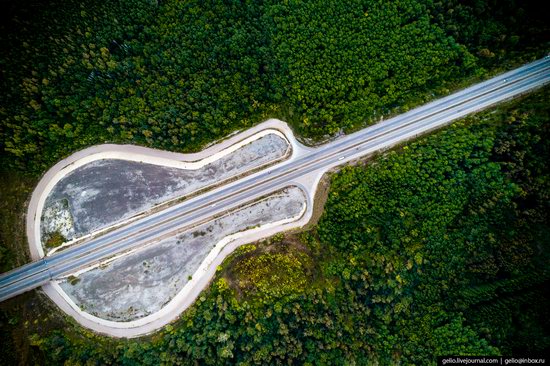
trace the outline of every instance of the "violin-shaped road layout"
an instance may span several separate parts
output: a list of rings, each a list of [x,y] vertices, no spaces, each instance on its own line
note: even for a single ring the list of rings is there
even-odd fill
[[[312,216],[315,193],[321,177],[331,169],[387,149],[449,124],[465,116],[539,88],[550,82],[550,56],[538,60],[455,93],[314,148],[299,143],[286,123],[272,119],[232,136],[196,154],[181,154],[128,145],[97,145],[75,153],[54,166],[44,175],[32,195],[27,214],[27,234],[33,262],[0,275],[0,302],[39,287],[64,311],[84,326],[101,333],[118,337],[134,337],[150,333],[174,320],[199,297],[224,259],[238,247],[307,224]]]

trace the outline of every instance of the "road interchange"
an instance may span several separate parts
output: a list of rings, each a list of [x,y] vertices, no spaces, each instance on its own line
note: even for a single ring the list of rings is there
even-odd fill
[[[45,284],[50,281],[119,254],[148,244],[172,232],[179,231],[282,188],[307,175],[323,173],[334,167],[387,148],[448,124],[469,114],[540,87],[550,82],[550,58],[542,59],[425,105],[314,149],[304,149],[304,153],[297,159],[279,164],[195,197],[164,210],[138,220],[55,254],[0,275],[0,301]]]

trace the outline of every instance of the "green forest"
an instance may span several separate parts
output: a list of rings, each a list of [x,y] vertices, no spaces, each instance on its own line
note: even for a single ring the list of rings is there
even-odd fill
[[[0,304],[1,364],[152,364],[382,364],[433,364],[436,355],[542,354],[549,351],[549,293],[550,189],[549,88],[469,119],[331,176],[329,194],[321,220],[308,231],[277,236],[268,241],[242,247],[224,262],[211,286],[178,321],[152,336],[130,341],[113,340],[90,333],[64,317],[40,294],[33,292]],[[62,158],[82,148],[99,143],[130,143],[176,151],[196,151],[206,144],[271,117],[287,120],[303,141],[321,142],[339,133],[359,129],[507,69],[543,56],[550,50],[550,34],[544,12],[535,0],[363,1],[278,1],[70,0],[4,2],[0,25],[0,218],[0,268],[3,272],[26,262],[24,225],[25,202],[41,174]]]
[[[543,55],[548,49],[548,25],[536,2],[494,1],[441,2],[410,0],[396,2],[347,0],[343,1],[172,1],[150,0],[80,1],[52,0],[45,4],[36,0],[23,0],[4,4],[0,43],[3,53],[1,60],[0,139],[3,166],[39,174],[68,154],[89,145],[106,142],[133,143],[178,151],[197,151],[206,143],[270,117],[288,120],[299,134],[308,138],[317,138],[364,126],[388,114],[405,110],[467,82],[481,78],[496,68],[505,68]]]
[[[546,90],[495,111],[479,114],[362,165],[346,168],[331,177],[331,189],[321,221],[309,231],[291,235],[279,235],[266,242],[242,247],[224,262],[211,286],[179,320],[152,337],[128,341],[115,341],[97,336],[74,325],[63,330],[41,331],[47,322],[27,327],[33,330],[30,343],[40,350],[40,357],[52,364],[192,365],[251,364],[408,364],[424,365],[433,363],[437,354],[483,355],[540,354],[549,350],[550,250],[550,106],[547,102],[550,91]]]

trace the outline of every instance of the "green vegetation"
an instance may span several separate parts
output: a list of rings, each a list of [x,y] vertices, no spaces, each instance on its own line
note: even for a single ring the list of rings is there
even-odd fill
[[[478,77],[507,60],[517,61],[539,56],[547,49],[547,26],[539,9],[529,2],[518,7],[511,2],[460,4],[456,2],[435,3],[410,0],[395,3],[349,0],[332,3],[318,0],[303,2],[254,1],[243,4],[238,3],[125,0],[108,1],[48,1],[24,0],[8,6],[0,43],[3,50],[0,109],[0,148],[3,152],[2,165],[37,173],[42,172],[61,158],[83,147],[107,141],[142,144],[177,151],[197,150],[206,143],[271,116],[285,118],[305,137],[319,137],[337,132],[340,128],[357,128],[395,110],[405,110],[453,87],[468,77]]]
[[[72,275],[67,278],[69,282],[71,285],[75,285],[79,283],[80,282],[80,278],[79,278],[75,276]]]
[[[290,245],[281,242],[283,238],[275,238],[274,243],[267,247],[258,249],[254,246],[248,246],[236,253],[230,263],[229,270],[225,276],[236,291],[238,297],[244,297],[250,299],[257,299],[261,302],[271,302],[285,296],[302,294],[311,283],[314,268],[311,257],[300,246]]]
[[[367,169],[346,169],[334,179],[325,217],[318,230],[320,240],[334,250],[333,257],[341,256],[340,262],[330,265],[328,274],[341,275],[352,283],[352,288],[365,288],[357,291],[378,313],[380,321],[374,328],[397,336],[399,345],[410,345],[398,351],[420,365],[425,355],[417,343],[433,331],[434,326],[427,326],[426,334],[419,336],[419,331],[434,319],[440,324],[455,324],[452,329],[463,332],[457,324],[463,324],[478,333],[477,341],[485,340],[505,354],[521,351],[542,352],[550,346],[547,311],[543,305],[548,302],[550,231],[548,211],[550,185],[548,163],[550,157],[548,91],[502,113],[471,118],[429,138],[405,147],[401,154],[393,152]],[[456,335],[444,338],[456,339]]]
[[[55,233],[50,234],[48,238],[45,242],[45,247],[48,248],[54,248],[58,247],[68,240],[58,231],[53,232]]]
[[[541,49],[548,51],[550,41],[548,21],[546,23],[540,13],[540,3],[535,0],[468,1],[448,0],[434,3],[431,13],[432,19],[459,43],[465,45],[471,53],[477,57],[477,64],[491,68],[496,67],[500,68],[512,66],[515,62],[528,60],[529,56]]]
[[[96,336],[63,319],[49,318],[52,311],[30,294],[0,304],[3,353],[1,362],[40,363],[45,360],[52,364],[324,364],[430,364],[438,354],[509,354],[517,351],[544,352],[549,349],[548,274],[550,154],[548,90],[494,114],[482,114],[380,158],[367,167],[348,168],[334,176],[324,216],[316,227],[297,238],[287,237],[280,243],[247,247],[230,258],[211,286],[178,322],[145,340],[119,341]],[[544,13],[534,1],[384,1],[254,1],[250,2],[113,0],[49,1],[23,0],[7,7],[1,27],[0,163],[3,169],[0,190],[0,265],[4,271],[24,261],[24,204],[37,177],[59,159],[83,147],[104,142],[133,143],[177,151],[197,150],[207,143],[271,116],[288,120],[303,137],[320,138],[343,129],[356,129],[388,114],[401,111],[505,67],[533,59],[548,51],[548,27]]]
[[[288,106],[288,115],[300,132],[308,136],[326,133],[333,134],[341,128],[364,124],[366,118],[375,118],[387,113],[388,109],[404,103],[405,98],[416,97],[427,83],[441,84],[446,80],[474,72],[476,68],[474,59],[465,48],[446,36],[443,31],[430,21],[428,8],[416,2],[389,3],[385,2],[328,2],[319,0],[307,2],[292,2],[287,5],[273,6],[268,13],[274,24],[274,58],[282,72],[274,79],[287,90],[285,102]]]
[[[22,265],[27,261],[28,254],[24,214],[26,207],[26,202],[29,198],[33,188],[37,180],[15,171],[8,172],[0,171],[0,272],[4,272],[9,270],[18,265]]]
[[[546,90],[494,112],[480,114],[376,159],[370,165],[346,168],[334,175],[325,213],[315,228],[296,237],[277,238],[277,242],[242,247],[224,265],[213,284],[177,322],[152,338],[140,341],[114,341],[87,333],[82,336],[80,329],[49,333],[38,339],[40,348],[52,363],[133,364],[272,364],[293,362],[302,364],[432,364],[437,354],[487,355],[547,352],[550,346],[548,303],[550,226],[548,193],[550,189],[550,107],[547,103],[550,91]]]

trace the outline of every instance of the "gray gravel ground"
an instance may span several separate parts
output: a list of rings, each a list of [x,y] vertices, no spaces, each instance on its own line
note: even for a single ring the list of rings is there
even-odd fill
[[[46,200],[43,212],[48,213],[41,222],[41,236],[43,240],[61,227],[68,240],[79,237],[129,218],[158,204],[193,192],[207,186],[244,173],[254,168],[283,157],[290,147],[286,140],[275,134],[268,134],[197,170],[185,170],[123,160],[109,159],[94,161],[75,170],[58,182]],[[60,201],[68,202],[70,217],[64,212],[57,212]],[[66,219],[61,224],[52,217],[62,216]],[[67,223],[75,225],[67,228]]]
[[[104,319],[118,321],[128,321],[137,319],[158,311],[181,290],[214,246],[226,236],[264,224],[298,216],[306,203],[306,199],[302,190],[296,187],[290,187],[282,191],[218,219],[150,246],[140,251],[118,258],[103,267],[99,267],[80,274],[77,280],[66,280],[59,283],[63,289],[76,304],[89,313]]]

